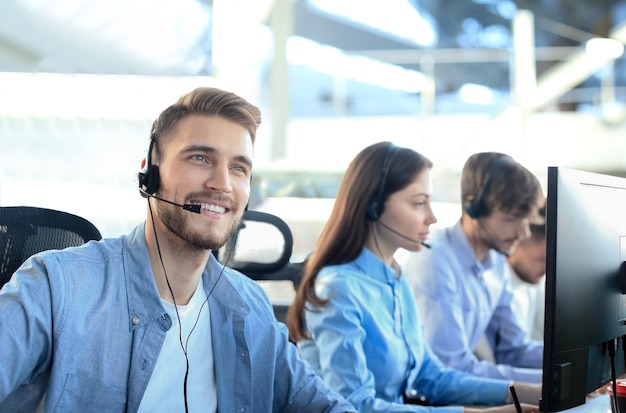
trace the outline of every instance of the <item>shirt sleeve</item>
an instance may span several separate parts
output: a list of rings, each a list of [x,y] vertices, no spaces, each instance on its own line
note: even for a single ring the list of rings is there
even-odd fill
[[[282,359],[277,364],[277,371],[282,372],[278,374],[277,387],[275,397],[284,397],[285,404],[282,408],[300,411],[306,410],[321,411],[329,413],[357,412],[355,408],[339,394],[328,387],[299,356],[298,351],[288,340],[286,327],[279,322],[279,341],[282,348],[278,352]],[[288,399],[290,404],[285,408]]]
[[[52,317],[50,311],[51,306],[49,281],[44,267],[31,258],[12,276],[11,281],[0,290],[0,330],[2,334],[2,345],[0,345],[0,410],[5,406],[36,406],[43,395],[33,390],[42,388],[41,383],[51,362],[52,352],[51,346],[52,340],[51,333]],[[40,384],[28,387],[30,390],[25,392],[20,390],[20,386],[35,383]]]
[[[418,393],[440,394],[441,398],[429,399],[437,404],[454,402],[469,405],[499,405],[505,402],[510,381],[477,376],[471,373],[464,372],[451,368],[446,368],[428,346],[425,346],[425,354],[421,370],[413,386],[414,388],[425,390]]]

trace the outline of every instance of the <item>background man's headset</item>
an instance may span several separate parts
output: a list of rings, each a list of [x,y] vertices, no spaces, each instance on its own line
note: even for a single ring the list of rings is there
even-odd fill
[[[495,240],[491,233],[481,223],[480,218],[487,215],[489,209],[486,204],[485,199],[485,194],[487,193],[492,177],[503,170],[507,166],[516,162],[509,155],[505,155],[493,161],[487,170],[475,197],[472,199],[468,199],[463,202],[463,207],[468,216],[476,220],[479,226],[494,245],[493,249],[506,257],[508,257],[510,253],[507,251],[501,250],[495,247]]]
[[[485,202],[485,195],[488,191],[492,176],[494,176],[508,165],[513,164],[515,161],[510,156],[506,155],[493,161],[487,171],[475,196],[471,199],[466,199],[463,204],[463,207],[468,216],[474,219],[477,219],[486,215],[489,210]]]

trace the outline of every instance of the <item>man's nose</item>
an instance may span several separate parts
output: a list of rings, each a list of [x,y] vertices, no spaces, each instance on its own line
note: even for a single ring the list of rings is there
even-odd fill
[[[230,180],[229,169],[227,165],[222,165],[218,164],[211,170],[211,174],[205,185],[210,188],[220,192],[232,192],[232,186]]]

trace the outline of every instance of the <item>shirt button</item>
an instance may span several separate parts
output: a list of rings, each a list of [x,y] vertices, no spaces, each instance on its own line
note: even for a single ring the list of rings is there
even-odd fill
[[[138,325],[140,322],[140,318],[138,317],[133,317],[132,322],[134,325]]]

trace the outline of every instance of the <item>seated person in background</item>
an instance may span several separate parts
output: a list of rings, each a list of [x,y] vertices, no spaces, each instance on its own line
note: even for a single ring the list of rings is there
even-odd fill
[[[530,338],[520,324],[512,309],[511,271],[505,258],[518,242],[529,236],[529,219],[535,216],[544,199],[539,181],[531,172],[508,156],[500,153],[488,152],[471,155],[464,166],[461,179],[461,193],[463,201],[462,217],[455,225],[434,232],[431,237],[431,249],[410,255],[405,262],[404,267],[422,316],[427,340],[434,351],[445,364],[456,369],[486,377],[540,383],[542,378],[543,343]],[[478,359],[473,351],[484,334],[497,362]]]
[[[533,339],[543,340],[544,321],[546,254],[545,224],[530,224],[530,237],[521,241],[511,253],[507,260],[512,269],[512,287],[514,296],[512,303],[513,311],[518,317],[521,326]]]
[[[430,161],[413,150],[396,146],[388,142],[381,142],[363,149],[350,164],[340,186],[334,207],[314,251],[307,261],[301,285],[289,310],[287,320],[292,341],[297,342],[303,356],[331,388],[339,392],[361,412],[427,412],[433,408],[409,403],[418,401],[423,404],[447,406],[433,409],[449,412],[475,412],[481,409],[462,405],[490,405],[489,412],[515,412],[508,390],[511,381],[480,377],[473,374],[448,368],[434,355],[424,338],[420,318],[408,283],[394,256],[399,247],[413,251],[421,251],[429,233],[429,226],[437,221],[429,204],[431,196]],[[525,411],[537,410],[541,386],[521,383],[517,389]]]
[[[511,285],[513,293],[513,298],[511,305],[514,313],[517,317],[521,327],[533,339],[542,341],[544,328],[545,282],[545,261],[546,257],[545,224],[529,224],[531,237],[521,240],[510,254],[507,259],[512,271]],[[495,363],[495,358],[486,337],[484,335],[474,348],[474,352],[480,360],[489,360]]]
[[[215,88],[198,88],[164,110],[152,126],[146,168],[138,175],[141,194],[147,198],[147,219],[127,235],[86,244],[80,247],[40,253],[27,260],[0,291],[0,412],[260,412],[308,411],[323,412],[356,411],[338,394],[330,390],[300,356],[288,338],[287,329],[275,320],[272,306],[259,284],[219,263],[211,252],[223,246],[237,229],[249,197],[255,134],[261,119],[259,109],[238,96]]]

